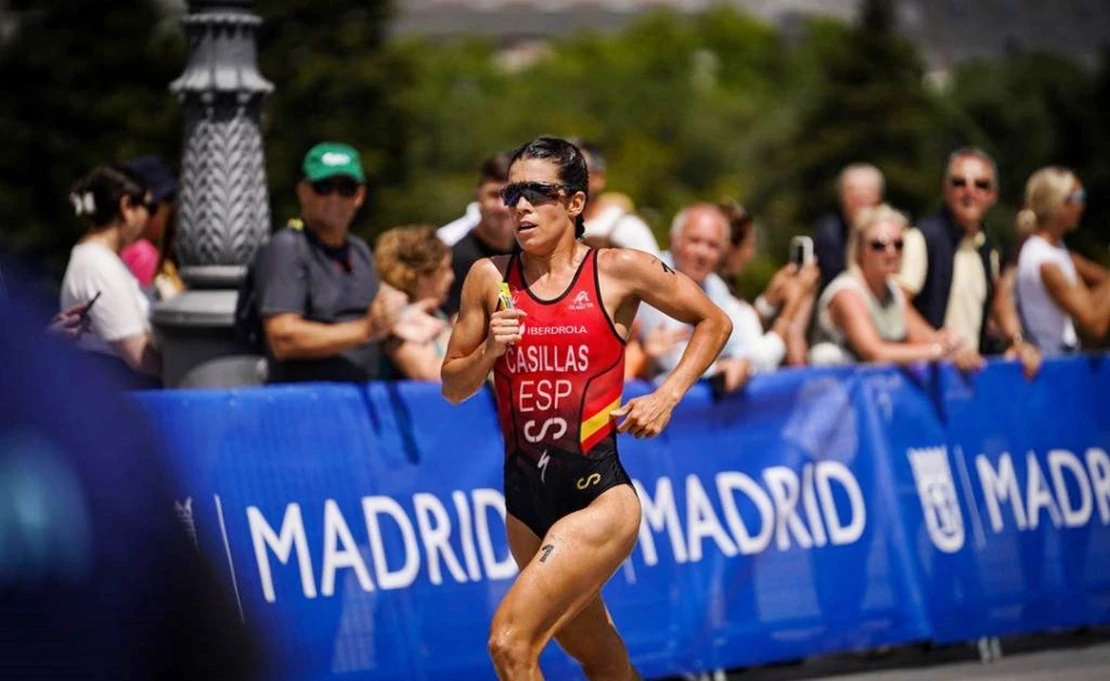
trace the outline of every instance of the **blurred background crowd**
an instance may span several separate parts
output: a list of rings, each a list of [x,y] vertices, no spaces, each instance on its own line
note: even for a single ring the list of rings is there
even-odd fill
[[[585,150],[590,173],[586,242],[648,250],[693,279],[733,318],[734,335],[708,378],[720,394],[740,389],[753,374],[810,363],[950,361],[971,372],[992,354],[1016,358],[1032,377],[1044,357],[1106,346],[1110,319],[1110,212],[1102,198],[1110,187],[1110,127],[1102,113],[1110,104],[1110,9],[1095,1],[965,3],[874,0],[831,2],[545,2],[266,0],[257,3],[259,69],[277,88],[264,102],[262,125],[274,234],[258,252],[240,291],[236,331],[265,358],[260,375],[269,382],[395,378],[436,380],[465,273],[478,258],[514,250],[514,226],[499,194],[507,178],[507,150],[541,133],[570,137]],[[0,1],[0,73],[8,91],[1,101],[0,250],[44,265],[42,287],[59,301],[52,327],[144,388],[161,384],[161,355],[149,309],[185,291],[173,248],[183,114],[166,89],[186,60],[182,3],[168,0],[39,3]],[[676,364],[689,329],[645,307],[630,345],[629,377],[656,381]]]

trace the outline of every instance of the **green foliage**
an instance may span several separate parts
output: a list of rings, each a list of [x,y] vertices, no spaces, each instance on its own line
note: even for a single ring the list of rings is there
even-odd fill
[[[14,250],[27,251],[43,258],[55,270],[62,266],[81,229],[66,200],[68,189],[80,176],[98,163],[155,152],[170,160],[178,154],[181,131],[180,108],[168,92],[168,85],[181,71],[185,53],[182,35],[176,26],[165,24],[155,6],[148,2],[75,0],[51,3],[10,3],[15,10],[27,10],[12,41],[0,45],[0,81],[5,85],[0,102],[0,216],[4,239]]]
[[[263,123],[274,221],[297,212],[293,191],[301,157],[310,145],[325,138],[350,142],[363,152],[372,190],[356,229],[368,236],[391,225],[418,222],[441,224],[459,215],[470,199],[481,159],[540,134],[577,135],[596,141],[608,153],[610,189],[629,194],[664,245],[670,217],[686,202],[734,196],[760,218],[763,255],[745,276],[745,289],[755,290],[783,257],[789,236],[809,230],[816,216],[834,207],[834,182],[839,169],[852,161],[872,161],[887,174],[889,201],[919,217],[936,208],[946,153],[963,143],[981,145],[999,159],[1004,199],[990,221],[1006,237],[1028,174],[1049,162],[1075,167],[1093,199],[1075,245],[1105,260],[1110,221],[1110,158],[1110,51],[1093,70],[1055,55],[1023,54],[960,66],[941,89],[928,85],[920,51],[893,29],[894,1],[869,0],[856,27],[818,18],[783,33],[756,19],[721,6],[694,16],[656,10],[617,34],[586,33],[507,53],[489,39],[384,39],[388,5],[380,0],[260,0],[254,8],[265,19],[259,34],[259,69],[277,88],[264,104]],[[39,251],[62,263],[78,229],[65,203],[66,190],[86,169],[104,160],[157,151],[175,162],[181,134],[180,108],[166,87],[184,68],[185,54],[181,27],[159,15],[154,0],[78,0],[41,6],[28,0],[8,5],[25,13],[14,38],[0,46],[0,76],[7,89],[0,103],[0,135],[6,152],[0,160],[0,220],[10,246]]]

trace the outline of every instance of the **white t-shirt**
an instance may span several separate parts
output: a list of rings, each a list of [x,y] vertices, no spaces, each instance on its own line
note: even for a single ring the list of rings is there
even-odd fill
[[[82,334],[77,344],[79,348],[119,356],[111,343],[150,332],[149,300],[142,292],[138,281],[115,252],[97,242],[86,242],[73,247],[61,287],[60,303],[63,310],[79,303],[90,301],[99,292],[100,296],[89,312],[92,333]]]
[[[626,212],[618,205],[608,205],[593,219],[585,221],[585,229],[584,236],[607,238],[617,247],[638,249],[658,256],[660,251],[657,241],[647,224],[637,216]]]
[[[1028,238],[1022,247],[1017,264],[1017,302],[1023,325],[1031,341],[1048,355],[1062,354],[1078,347],[1078,339],[1073,322],[1067,312],[1058,306],[1045,287],[1040,269],[1043,264],[1054,263],[1060,268],[1068,282],[1075,286],[1077,275],[1074,263],[1065,247],[1053,245],[1041,237],[1035,235]]]

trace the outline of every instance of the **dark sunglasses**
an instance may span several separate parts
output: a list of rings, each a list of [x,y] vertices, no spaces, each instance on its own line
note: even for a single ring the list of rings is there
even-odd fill
[[[967,186],[968,182],[967,178],[961,177],[951,177],[949,181],[954,188],[963,188]],[[974,181],[975,188],[985,191],[989,191],[992,186],[991,180],[979,179]]]
[[[1066,203],[1085,203],[1087,197],[1085,189],[1080,189],[1072,192],[1065,196],[1064,201]]]
[[[874,239],[869,242],[869,246],[872,251],[879,252],[885,252],[891,245],[898,252],[902,252],[904,247],[904,243],[903,239],[888,240],[880,239]]]
[[[539,182],[519,182],[504,186],[499,193],[505,205],[510,208],[514,208],[521,198],[526,199],[531,205],[547,202],[557,199],[563,190],[571,191],[571,187],[567,185]]]
[[[144,207],[152,216],[157,210],[158,204],[154,202],[145,195],[134,195],[130,197],[131,199],[131,205],[135,207]]]
[[[326,179],[310,183],[315,194],[319,196],[326,196],[336,193],[345,198],[351,198],[356,195],[361,185],[352,179],[339,178],[337,179]]]

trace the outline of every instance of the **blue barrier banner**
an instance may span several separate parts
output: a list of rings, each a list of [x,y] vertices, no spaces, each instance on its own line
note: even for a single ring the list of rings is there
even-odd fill
[[[1081,358],[1048,362],[1034,382],[1025,379],[1016,365],[999,365],[967,377],[947,367],[930,376],[924,390],[896,394],[891,433],[906,527],[918,556],[936,640],[950,641],[1110,622],[1110,506],[1110,362],[1105,358]],[[921,428],[931,412],[938,428]]]
[[[1025,382],[1011,365],[992,366],[968,382],[957,374],[875,368],[789,371],[758,377],[740,394],[715,402],[701,385],[680,404],[668,429],[657,440],[620,439],[621,453],[644,508],[638,545],[603,593],[635,663],[645,678],[935,638],[949,639],[1083,621],[1105,621],[1107,578],[1096,568],[1110,550],[1104,532],[1110,501],[1107,372],[1103,362],[1051,362],[1037,382]],[[183,485],[176,512],[223,574],[248,624],[267,637],[275,679],[327,679],[350,674],[368,680],[495,679],[486,651],[489,621],[517,572],[506,545],[501,477],[502,447],[492,395],[484,391],[457,408],[445,403],[434,384],[385,383],[362,386],[313,385],[222,391],[182,391],[142,394],[141,401],[168,444]],[[583,679],[576,665],[553,644],[541,660],[553,678]],[[629,384],[625,399],[644,393],[646,385]],[[1041,482],[1029,482],[1030,460],[1036,460]]]

